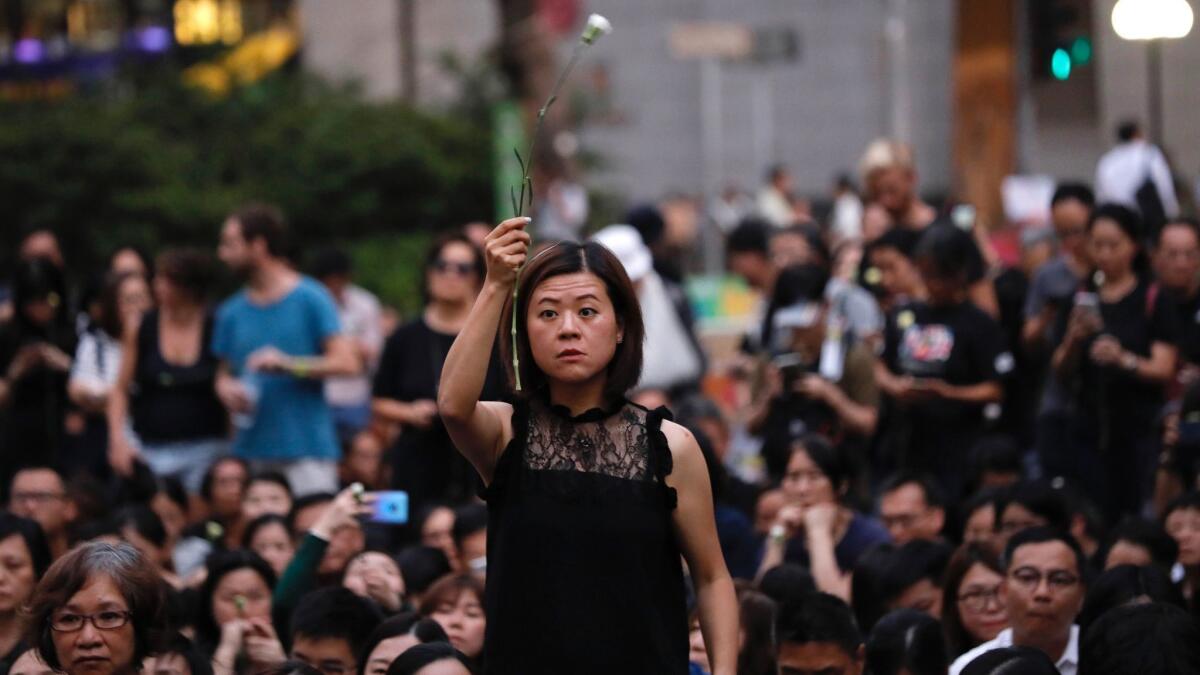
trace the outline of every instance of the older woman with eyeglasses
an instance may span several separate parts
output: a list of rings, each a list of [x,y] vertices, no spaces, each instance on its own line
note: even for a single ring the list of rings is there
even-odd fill
[[[39,583],[31,600],[26,625],[27,640],[36,647],[43,661],[53,669],[71,675],[129,675],[138,671],[144,658],[154,652],[156,628],[162,625],[165,601],[164,586],[155,567],[130,545],[94,542],[79,546],[53,564]]]

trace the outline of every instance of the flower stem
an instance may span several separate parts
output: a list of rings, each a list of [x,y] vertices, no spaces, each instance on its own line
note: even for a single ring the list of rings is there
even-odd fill
[[[581,39],[575,45],[570,59],[566,67],[559,75],[545,103],[539,110],[526,159],[522,162],[523,174],[520,191],[520,199],[516,202],[515,217],[522,217],[527,198],[531,207],[533,203],[533,187],[530,175],[534,159],[534,154],[547,111],[555,103],[559,91],[579,60],[583,51],[590,44]],[[518,345],[517,341],[518,323],[518,294],[522,267],[517,270],[513,288],[512,301],[512,317],[510,331],[512,346],[514,379],[515,391],[522,391]]]

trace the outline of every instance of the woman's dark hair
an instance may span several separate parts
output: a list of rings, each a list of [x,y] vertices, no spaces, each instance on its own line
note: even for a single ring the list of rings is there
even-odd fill
[[[139,535],[157,547],[161,548],[167,544],[167,534],[162,521],[156,513],[145,504],[132,504],[120,508],[114,514],[113,519],[118,529],[129,527],[133,528]]]
[[[177,288],[193,302],[197,304],[204,304],[217,277],[216,268],[208,254],[198,249],[186,248],[171,248],[160,253],[156,260],[155,267],[156,274],[164,278]]]
[[[803,451],[829,481],[833,486],[836,496],[841,499],[852,481],[852,467],[849,458],[841,448],[819,434],[806,434],[793,442],[789,460],[797,453]]]
[[[316,639],[337,638],[347,641],[353,654],[361,653],[362,647],[366,639],[383,620],[382,610],[374,601],[357,595],[344,587],[335,586],[321,588],[311,591],[303,596],[293,611],[290,620],[291,637],[293,642],[301,636]]]
[[[1069,531],[1071,515],[1064,496],[1046,481],[1028,481],[1012,485],[996,503],[995,520],[995,528],[999,532],[1004,512],[1010,504],[1017,504],[1034,514],[1046,520],[1051,528],[1063,531]]]
[[[739,594],[739,609],[742,644],[738,657],[737,674],[742,675],[776,675],[778,669],[774,639],[774,628],[776,603],[765,594],[748,588]]]
[[[461,244],[466,246],[471,250],[473,257],[472,268],[478,283],[482,283],[486,274],[486,264],[484,253],[463,232],[452,232],[438,237],[426,252],[420,283],[420,291],[423,304],[428,304],[431,300],[428,284],[428,274],[440,258],[444,249],[451,244]]]
[[[182,657],[189,667],[190,675],[212,675],[212,662],[190,639],[181,634],[177,633],[168,638],[165,645],[156,656],[160,657],[172,655],[178,655]]]
[[[938,278],[948,280],[961,280],[964,284],[968,281],[970,263],[974,254],[974,241],[971,234],[948,222],[933,223],[922,234],[913,254],[914,262],[925,260],[929,263],[933,272]]]
[[[25,336],[29,335],[43,337],[54,341],[68,337],[66,332],[71,330],[66,304],[68,300],[65,281],[61,269],[43,257],[19,261],[14,268],[12,279],[12,289],[13,321],[19,335]],[[45,299],[56,310],[50,326],[35,326],[28,319],[22,309],[28,303]]]
[[[276,584],[276,575],[268,563],[258,555],[250,551],[239,549],[233,550],[217,550],[210,554],[206,561],[207,575],[199,593],[199,610],[195,625],[197,637],[206,646],[216,646],[220,639],[220,629],[214,618],[212,608],[216,588],[225,576],[240,569],[250,569],[260,576],[269,589],[273,590]]]
[[[92,542],[78,546],[52,564],[40,581],[29,604],[26,625],[26,642],[36,647],[42,660],[55,671],[63,670],[54,644],[50,622],[54,612],[69,602],[72,597],[96,578],[107,577],[118,590],[127,604],[134,635],[133,670],[140,670],[144,657],[156,652],[162,641],[161,634],[165,612],[165,585],[156,569],[132,545]]]
[[[122,285],[131,280],[139,279],[145,282],[145,278],[136,273],[128,272],[119,274],[110,274],[105,276],[99,297],[100,309],[100,315],[96,324],[101,330],[109,336],[118,339],[122,336],[123,329],[122,318],[119,305],[120,301],[120,292]]]
[[[387,675],[414,675],[428,665],[445,660],[456,660],[464,666],[471,674],[475,672],[470,661],[466,655],[456,649],[448,643],[438,642],[415,645],[396,658],[388,668]]]
[[[52,561],[51,554],[42,529],[35,521],[6,512],[0,511],[0,541],[13,536],[20,536],[24,542],[30,557],[35,577],[40,579],[46,572]]]
[[[913,260],[919,243],[922,236],[921,232],[906,228],[894,227],[888,230],[869,245],[864,253],[868,260],[871,253],[877,250],[886,249],[893,249],[909,260]]]
[[[961,654],[976,646],[980,642],[967,632],[962,622],[958,599],[963,579],[975,565],[980,565],[1004,577],[1005,571],[1001,564],[1000,553],[991,543],[976,542],[965,544],[955,551],[946,567],[943,583],[942,624],[949,654]]]
[[[1152,602],[1169,604],[1184,608],[1184,599],[1178,588],[1172,584],[1169,576],[1157,567],[1147,566],[1120,565],[1102,573],[1089,584],[1082,608],[1076,622],[1085,633],[1089,626],[1108,610],[1131,603]]]
[[[247,549],[251,549],[251,543],[258,532],[265,527],[274,524],[282,526],[290,539],[292,535],[292,530],[291,523],[288,517],[277,514],[265,514],[252,520],[246,525],[241,542],[243,548]]]
[[[1178,542],[1167,533],[1162,524],[1130,515],[1113,527],[1104,546],[1096,555],[1096,566],[1102,569],[1112,549],[1116,544],[1123,541],[1144,548],[1150,555],[1152,563],[1165,572],[1170,572],[1178,557]]]
[[[1147,252],[1147,230],[1141,217],[1135,210],[1119,204],[1107,203],[1098,206],[1093,211],[1087,225],[1087,231],[1090,235],[1098,221],[1102,219],[1112,221],[1136,247],[1137,251],[1132,262],[1132,271],[1142,277],[1150,272],[1150,261]],[[1094,281],[1088,280],[1089,287],[1094,286]]]
[[[888,614],[879,620],[869,634],[865,647],[866,671],[874,675],[897,675],[902,672],[911,675],[945,675],[947,668],[947,656],[941,627],[938,621],[925,613],[910,609],[899,609]]]
[[[444,552],[440,549],[427,546],[413,546],[403,550],[397,557],[406,590],[411,595],[420,595],[424,593],[436,582],[452,572],[452,568]]]
[[[776,643],[778,647],[786,643],[803,644],[818,642],[834,644],[851,657],[856,656],[862,643],[861,633],[856,625],[850,607],[841,599],[825,593],[813,593],[795,602],[780,606],[776,615]]]
[[[383,641],[396,637],[410,635],[415,636],[420,643],[443,642],[450,641],[443,628],[434,620],[422,617],[414,612],[402,612],[380,623],[367,638],[359,655],[358,662],[358,669],[359,675],[365,673],[370,655]]]
[[[813,577],[808,569],[797,563],[784,563],[767,570],[762,576],[758,585],[760,591],[775,602],[780,605],[796,601],[800,598],[817,590]]]
[[[992,524],[993,530],[998,529],[999,511],[1006,502],[1009,487],[995,486],[981,489],[961,503],[955,511],[957,517],[955,531],[956,539],[961,540],[966,524],[975,512],[987,506],[992,506],[994,510],[994,516]]]
[[[161,493],[182,510],[186,514],[190,507],[186,489],[180,479],[174,476],[156,477],[156,493]]]
[[[278,486],[284,489],[290,500],[294,499],[294,494],[290,484],[287,478],[283,473],[276,471],[261,471],[251,475],[246,483],[247,491],[253,483],[270,483]]]
[[[854,599],[854,611],[859,628],[864,631],[870,631],[878,620],[890,611],[891,606],[906,589],[926,579],[936,586],[941,586],[951,550],[945,544],[921,540],[915,540],[898,547],[892,544],[879,544],[860,556],[854,567],[851,595]]]
[[[1046,654],[1039,650],[1031,647],[1008,647],[988,651],[975,658],[960,671],[960,675],[1059,675],[1059,670]]]
[[[829,272],[822,266],[812,263],[789,266],[780,271],[773,289],[762,326],[761,344],[768,347],[773,345],[775,328],[774,317],[782,309],[801,302],[820,303],[824,301],[824,293],[829,280]]]
[[[1069,200],[1074,200],[1086,206],[1089,210],[1095,206],[1095,198],[1093,190],[1085,184],[1081,183],[1069,183],[1058,183],[1051,199],[1051,207],[1055,206],[1061,202]]]
[[[528,396],[546,387],[546,377],[537,366],[531,351],[525,315],[534,291],[547,279],[557,276],[589,271],[603,282],[624,335],[608,365],[604,396],[615,401],[637,384],[642,369],[644,330],[643,318],[635,290],[621,263],[612,252],[599,243],[562,242],[544,249],[526,263],[518,285],[516,313],[519,318],[516,345],[520,363],[520,377],[523,387],[521,395]],[[499,327],[499,338],[502,360],[511,385],[515,387],[515,373],[513,369],[513,345],[510,329],[514,309],[512,297],[506,301]]]
[[[444,577],[433,584],[422,596],[419,611],[420,615],[424,617],[430,616],[441,605],[448,603],[452,604],[456,602],[463,592],[472,592],[482,605],[484,601],[484,584],[471,574],[457,574]]]
[[[219,458],[212,462],[203,476],[200,491],[201,497],[207,502],[211,502],[212,496],[212,490],[216,469],[221,465],[227,463],[235,463],[240,465],[244,472],[249,476],[249,466],[246,461],[238,457],[228,455]]]
[[[1082,636],[1080,648],[1079,672],[1088,675],[1124,675],[1130,673],[1141,675],[1170,675],[1200,672],[1200,627],[1189,613],[1175,605],[1158,603],[1119,606],[1100,616]]]
[[[1171,502],[1164,512],[1163,521],[1173,513],[1179,510],[1193,510],[1200,511],[1200,491],[1191,491],[1180,496]]]

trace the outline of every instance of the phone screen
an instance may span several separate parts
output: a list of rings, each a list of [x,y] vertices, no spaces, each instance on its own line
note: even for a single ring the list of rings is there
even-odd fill
[[[370,519],[373,522],[392,524],[404,524],[408,522],[409,516],[409,501],[407,492],[401,491],[381,491],[375,493],[376,498],[374,510]]]

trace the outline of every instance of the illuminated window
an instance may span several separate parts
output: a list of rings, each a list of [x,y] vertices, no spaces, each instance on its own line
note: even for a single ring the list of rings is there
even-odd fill
[[[238,42],[243,37],[242,9],[240,0],[177,0],[174,7],[175,33],[177,42],[183,45],[202,45],[220,42],[231,44]]]

